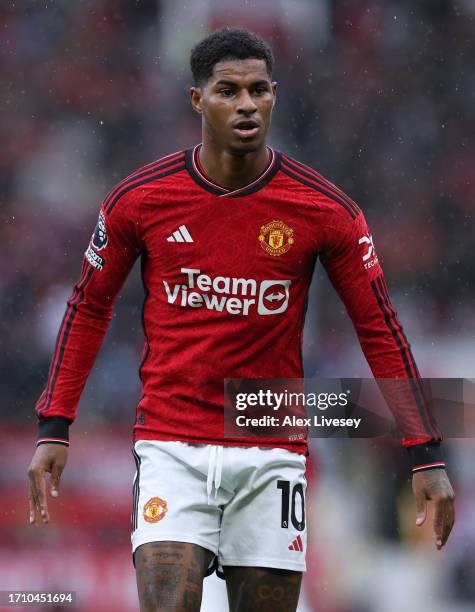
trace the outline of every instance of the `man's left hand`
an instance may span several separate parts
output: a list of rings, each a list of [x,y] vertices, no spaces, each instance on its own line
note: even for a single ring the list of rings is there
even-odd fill
[[[427,501],[432,500],[435,504],[434,527],[434,531],[436,538],[436,546],[439,551],[446,543],[453,526],[455,517],[454,504],[454,492],[445,469],[433,469],[413,473],[412,487],[416,500],[417,514],[416,525],[420,526],[425,522],[427,514]]]

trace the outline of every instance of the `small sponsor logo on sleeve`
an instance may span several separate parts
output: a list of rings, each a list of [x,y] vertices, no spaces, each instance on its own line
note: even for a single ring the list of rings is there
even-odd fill
[[[86,249],[85,255],[88,261],[94,268],[98,270],[102,270],[106,260],[95,252],[90,244],[87,250]]]
[[[362,258],[363,264],[365,269],[368,269],[374,266],[378,263],[378,258],[375,251],[373,239],[371,235],[368,234],[363,236],[359,239],[359,245],[365,245],[365,252]]]
[[[96,252],[102,250],[108,245],[108,241],[105,216],[102,211],[100,211],[98,221],[97,223],[89,245],[85,253],[87,259],[91,266],[98,270],[102,270],[105,264],[105,259]]]
[[[98,221],[93,234],[91,241],[92,246],[94,247],[97,252],[103,249],[107,246],[108,241],[105,217],[102,211],[100,211]]]

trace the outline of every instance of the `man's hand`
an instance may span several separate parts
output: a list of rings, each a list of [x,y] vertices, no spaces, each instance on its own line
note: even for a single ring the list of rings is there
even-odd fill
[[[46,485],[45,472],[51,473],[50,484],[50,492],[52,497],[58,497],[60,477],[67,461],[68,453],[68,447],[61,444],[49,444],[45,443],[38,446],[34,455],[28,470],[29,482],[29,520],[30,524],[36,523],[37,512],[43,523],[49,523],[49,516],[47,504]]]
[[[455,515],[454,510],[454,492],[445,470],[446,469],[433,469],[413,473],[412,487],[416,500],[417,516],[416,521],[416,525],[420,526],[424,523],[427,513],[427,500],[432,500],[435,504],[434,527],[434,531],[436,538],[436,546],[439,551],[445,544],[453,527]]]

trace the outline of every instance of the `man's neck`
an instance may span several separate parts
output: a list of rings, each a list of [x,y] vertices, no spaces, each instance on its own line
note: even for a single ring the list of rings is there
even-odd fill
[[[269,152],[265,144],[259,149],[241,156],[236,156],[225,150],[219,149],[209,145],[204,141],[199,153],[199,161],[205,173],[212,181],[225,188],[232,190],[241,188],[249,184],[263,173],[269,162]]]

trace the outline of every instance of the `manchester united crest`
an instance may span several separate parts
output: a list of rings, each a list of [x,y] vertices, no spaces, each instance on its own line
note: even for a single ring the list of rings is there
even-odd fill
[[[260,227],[260,233],[258,239],[265,252],[273,256],[279,256],[285,254],[290,249],[294,242],[293,229],[280,220],[274,220]]]
[[[143,509],[143,516],[145,520],[150,523],[154,523],[162,520],[165,516],[168,510],[166,501],[162,499],[157,497],[153,497],[147,501]]]

